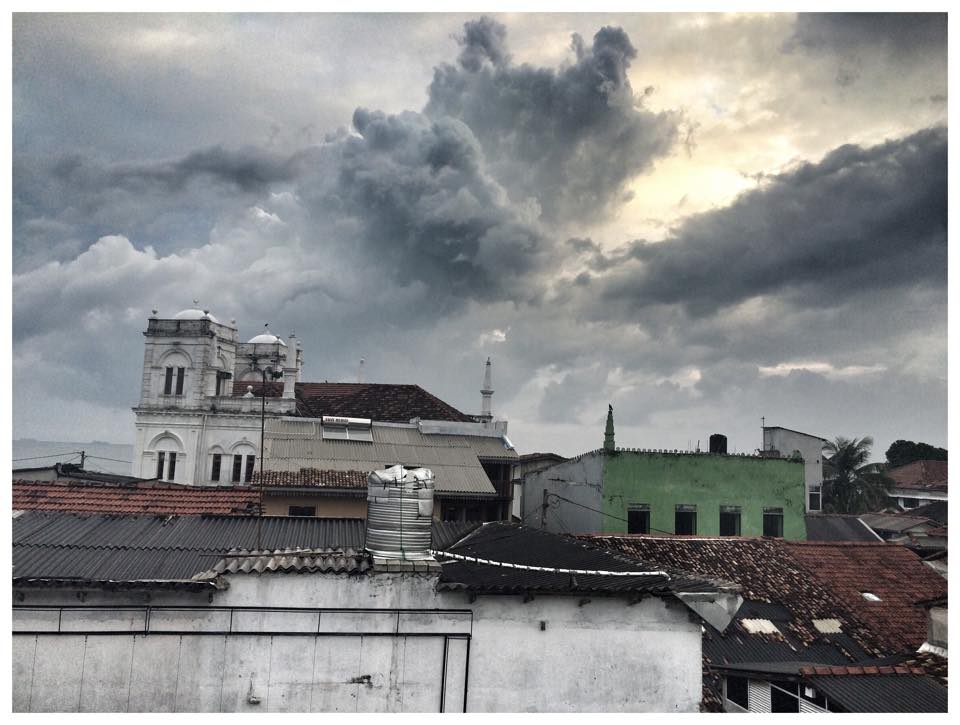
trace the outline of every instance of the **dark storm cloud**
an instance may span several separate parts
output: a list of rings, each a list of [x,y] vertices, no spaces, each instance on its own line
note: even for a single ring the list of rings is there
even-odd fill
[[[679,305],[695,316],[704,316],[759,295],[773,294],[798,305],[834,305],[865,291],[910,287],[914,285],[943,286],[946,282],[947,166],[947,133],[941,127],[869,148],[847,145],[830,152],[824,159],[769,178],[759,189],[743,195],[728,207],[689,218],[668,241],[660,243],[635,242],[620,254],[591,262],[595,270],[617,261],[616,269],[592,286],[604,303],[622,304],[626,315],[650,305]]]
[[[86,238],[88,244],[100,237],[120,230],[144,243],[152,243],[164,252],[173,244],[206,238],[217,217],[230,209],[239,208],[264,194],[271,187],[292,180],[299,172],[302,155],[278,156],[257,148],[227,149],[212,146],[174,159],[111,163],[75,152],[46,159],[25,155],[14,158],[14,257],[18,267],[29,267],[43,258],[65,259],[76,254],[79,242],[64,242]]]
[[[788,48],[796,47],[815,52],[826,50],[843,53],[872,49],[884,50],[898,55],[937,53],[945,52],[947,37],[947,15],[943,13],[856,13],[801,13],[797,15],[795,33],[788,42]]]
[[[642,98],[634,93],[626,73],[637,52],[622,28],[604,27],[596,33],[589,48],[578,35],[573,38],[574,61],[558,70],[511,63],[505,47],[505,27],[486,18],[466,23],[458,66],[443,63],[435,72],[425,113],[432,118],[453,117],[467,124],[479,140],[492,173],[518,202],[530,196],[538,201],[547,219],[552,221],[600,217],[624,197],[626,182],[651,168],[655,160],[668,154],[678,136],[679,114],[648,112],[641,107]]]
[[[543,264],[547,241],[537,228],[534,215],[511,203],[501,186],[488,174],[480,146],[471,130],[459,120],[448,118],[433,120],[413,112],[391,115],[359,108],[352,119],[359,136],[346,137],[326,149],[296,189],[318,219],[329,217],[351,224],[341,223],[339,232],[360,248],[367,261],[389,277],[390,284],[404,286],[416,281],[430,287],[436,314],[471,299],[532,298],[536,287],[524,279]]]

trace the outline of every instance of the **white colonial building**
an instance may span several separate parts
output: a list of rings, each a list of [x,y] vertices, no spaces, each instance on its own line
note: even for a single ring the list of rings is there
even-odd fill
[[[206,310],[188,308],[165,320],[152,315],[147,326],[140,400],[135,408],[136,432],[133,475],[189,484],[230,484],[250,482],[260,449],[261,412],[270,417],[292,414],[296,409],[295,384],[300,380],[303,358],[300,344],[291,333],[289,344],[268,331],[240,343],[234,319],[225,325]],[[234,397],[234,381],[257,383],[258,389],[265,380],[283,388],[278,397],[254,397],[252,383],[244,397]]]
[[[286,342],[268,330],[242,343],[234,319],[225,325],[207,310],[191,307],[169,318],[150,316],[146,330],[140,401],[134,409],[136,429],[133,476],[191,485],[240,485],[254,483],[261,466],[261,452],[266,450],[263,472],[285,472],[357,469],[361,483],[368,471],[392,462],[383,457],[408,455],[405,464],[438,466],[439,511],[446,517],[492,520],[508,518],[512,495],[510,468],[518,454],[507,437],[507,421],[494,418],[491,408],[492,388],[490,359],[486,362],[481,393],[481,414],[463,413],[415,384],[302,382],[303,350],[292,332]],[[287,417],[295,417],[316,435],[293,434],[294,442],[271,442]],[[327,505],[316,508],[325,515],[344,515],[340,509]],[[410,435],[428,446],[410,449]],[[311,480],[310,492],[316,493],[320,482]],[[457,466],[439,465],[453,456]]]

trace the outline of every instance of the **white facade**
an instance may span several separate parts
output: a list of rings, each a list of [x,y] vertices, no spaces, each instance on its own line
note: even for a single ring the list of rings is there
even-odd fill
[[[702,695],[701,625],[677,599],[649,597],[631,605],[626,598],[573,595],[516,596],[480,595],[471,602],[466,592],[436,591],[437,574],[383,573],[359,576],[324,574],[229,574],[229,588],[211,594],[179,592],[123,593],[88,592],[82,604],[73,590],[26,590],[13,615],[13,708],[15,712],[83,711],[158,712],[452,711],[485,712],[697,712]]]
[[[259,458],[262,402],[265,416],[287,415],[295,410],[295,383],[300,380],[303,358],[299,343],[292,334],[290,346],[267,332],[241,344],[234,324],[223,325],[205,310],[184,310],[170,319],[150,318],[146,332],[140,400],[134,409],[136,429],[132,475],[189,484],[234,484],[249,481]],[[266,380],[282,382],[283,392],[281,398],[233,397],[233,381],[261,382],[264,368],[274,372]]]
[[[822,449],[826,440],[820,437],[780,427],[763,427],[763,451],[778,451],[783,458],[790,458],[796,450],[804,460],[804,473],[806,493],[806,512],[820,511],[822,507],[823,464]]]

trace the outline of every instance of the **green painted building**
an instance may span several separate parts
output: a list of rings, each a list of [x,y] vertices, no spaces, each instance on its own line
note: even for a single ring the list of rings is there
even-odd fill
[[[802,459],[698,452],[674,452],[616,448],[614,441],[612,408],[608,413],[603,447],[524,477],[523,514],[525,523],[563,533],[624,533],[762,536],[779,536],[794,540],[805,539],[805,483]]]

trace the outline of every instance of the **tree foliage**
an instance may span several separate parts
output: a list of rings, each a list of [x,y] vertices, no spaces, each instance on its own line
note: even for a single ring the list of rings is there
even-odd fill
[[[886,451],[887,464],[891,467],[896,467],[908,464],[918,460],[934,460],[947,461],[947,450],[922,442],[915,442],[900,439],[894,442]]]
[[[860,439],[839,437],[824,445],[823,509],[831,513],[857,514],[880,510],[889,504],[887,493],[892,482],[886,475],[882,464],[868,463],[873,442],[872,437],[866,436]]]

